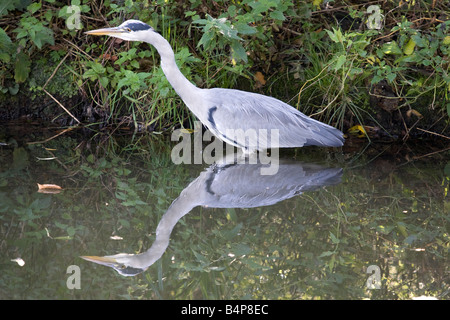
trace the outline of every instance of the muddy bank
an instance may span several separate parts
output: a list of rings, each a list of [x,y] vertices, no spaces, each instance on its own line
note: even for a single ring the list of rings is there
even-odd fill
[[[100,113],[96,112],[97,117],[93,116],[92,108],[92,104],[80,94],[69,98],[58,96],[51,97],[46,95],[42,95],[32,99],[27,96],[14,96],[8,101],[0,101],[0,120],[5,121],[11,121],[20,119],[41,120],[44,122],[51,122],[61,126],[69,126],[77,124],[77,119],[82,123],[88,124],[100,120]],[[60,104],[70,112],[70,114],[63,109]]]
[[[368,89],[372,114],[363,119],[363,126],[349,111],[346,115],[342,129],[348,138],[367,138],[372,141],[393,142],[401,142],[413,139],[424,139],[450,142],[450,126],[448,116],[425,106],[419,110],[402,108],[397,110],[399,99],[390,99],[386,87],[377,87]],[[30,97],[17,95],[8,100],[0,101],[0,120],[4,122],[21,119],[38,120],[45,122],[50,122],[58,126],[70,126],[78,124],[78,120],[82,125],[94,125],[98,128],[111,127],[124,127],[133,131],[163,131],[171,128],[146,127],[138,121],[132,121],[130,114],[123,114],[115,118],[116,123],[111,123],[111,119],[102,107],[95,107],[92,101],[81,95],[76,95],[70,98],[55,96],[42,95],[32,99]],[[187,108],[181,104],[180,108]],[[372,94],[374,91],[381,94]]]

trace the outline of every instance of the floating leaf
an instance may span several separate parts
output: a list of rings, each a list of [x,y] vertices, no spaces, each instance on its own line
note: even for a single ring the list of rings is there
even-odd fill
[[[48,193],[55,194],[61,192],[62,188],[60,186],[53,184],[41,184],[37,183],[38,187],[38,192],[41,193]]]

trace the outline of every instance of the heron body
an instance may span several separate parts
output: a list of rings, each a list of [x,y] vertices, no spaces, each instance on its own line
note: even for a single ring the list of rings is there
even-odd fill
[[[291,148],[312,145],[328,147],[338,147],[343,145],[344,141],[343,135],[340,130],[311,118],[289,105],[275,98],[255,93],[232,89],[224,89],[220,88],[206,89],[198,88],[183,75],[176,64],[174,53],[168,41],[147,24],[137,20],[129,20],[117,27],[101,29],[85,32],[91,35],[107,35],[130,41],[144,41],[155,47],[161,58],[161,66],[164,73],[169,82],[187,106],[202,123],[217,137],[226,142],[242,149],[245,153],[272,148]],[[246,133],[250,131],[255,132],[255,139],[239,140],[238,133]],[[272,140],[265,135],[261,134],[263,130],[268,134],[276,132],[277,136],[277,141]]]
[[[162,257],[169,245],[171,234],[178,221],[191,211],[194,207],[202,206],[206,208],[251,208],[269,206],[324,186],[338,185],[341,181],[343,172],[342,168],[330,168],[311,163],[302,163],[281,159],[278,172],[273,176],[260,174],[262,166],[266,168],[267,164],[258,163],[253,165],[243,164],[236,164],[233,160],[228,163],[213,165],[201,172],[199,176],[187,186],[173,202],[161,219],[156,229],[156,237],[152,245],[147,251],[137,254],[122,253],[105,256],[82,256],[83,259],[99,264],[111,267],[124,276],[133,276],[146,270]]]

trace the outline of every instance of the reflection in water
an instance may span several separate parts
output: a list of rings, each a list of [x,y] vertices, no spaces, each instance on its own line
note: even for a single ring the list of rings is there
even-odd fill
[[[212,165],[200,174],[198,178],[188,185],[171,205],[162,218],[156,229],[156,238],[149,250],[140,254],[130,254],[124,253],[108,256],[81,256],[86,260],[111,267],[124,276],[134,276],[144,271],[161,257],[167,248],[172,230],[178,221],[195,207],[202,206],[216,208],[247,208],[271,205],[307,191],[311,191],[323,186],[340,184],[343,169],[337,168],[327,168],[316,164],[306,163],[300,163],[280,160],[278,173],[274,175],[261,175],[261,169],[269,165],[257,164],[234,164]]]

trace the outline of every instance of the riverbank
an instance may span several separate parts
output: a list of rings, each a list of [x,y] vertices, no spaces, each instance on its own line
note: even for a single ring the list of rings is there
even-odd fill
[[[22,118],[50,121],[62,126],[72,125],[126,127],[133,131],[167,131],[183,126],[189,128],[194,118],[170,86],[159,66],[159,56],[148,44],[84,36],[84,31],[111,25],[117,25],[125,19],[133,18],[148,22],[171,43],[179,66],[188,79],[203,88],[219,87],[245,90],[273,96],[288,103],[308,115],[339,128],[349,135],[363,136],[370,140],[403,141],[413,138],[449,139],[450,133],[449,67],[450,39],[450,9],[437,1],[394,2],[336,1],[295,2],[286,0],[275,3],[265,1],[231,4],[225,1],[217,1],[209,5],[160,0],[149,3],[105,4],[100,7],[96,1],[79,1],[71,6],[63,6],[56,3],[33,3],[25,1],[11,5],[0,13],[0,59],[3,65],[0,75],[0,119],[7,120]]]

